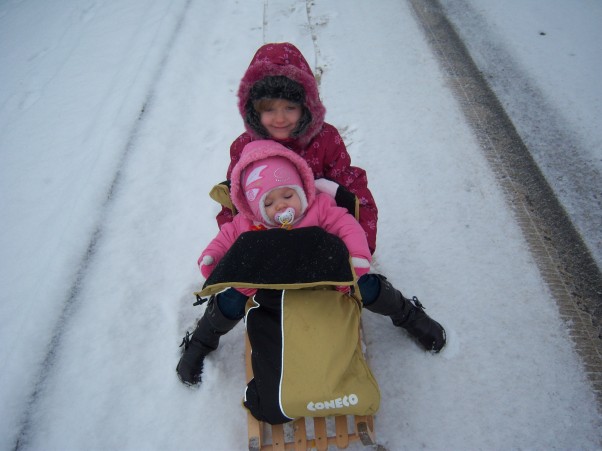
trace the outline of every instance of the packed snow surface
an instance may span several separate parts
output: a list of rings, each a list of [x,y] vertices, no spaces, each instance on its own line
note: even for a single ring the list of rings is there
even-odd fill
[[[599,449],[602,429],[594,395],[554,303],[497,184],[406,1],[315,1],[131,1],[126,2],[14,0],[0,3],[0,287],[0,359],[2,363],[0,449],[238,450],[246,449],[246,414],[240,404],[244,387],[243,323],[223,338],[220,348],[208,357],[200,389],[183,387],[175,375],[181,337],[201,315],[204,307],[192,307],[192,294],[203,282],[195,263],[199,253],[215,234],[217,206],[207,195],[212,185],[225,179],[230,142],[244,130],[235,99],[238,83],[255,50],[265,42],[288,41],[296,44],[321,76],[320,85],[328,121],[340,129],[356,166],[365,168],[380,210],[378,244],[374,266],[408,296],[415,294],[448,331],[448,346],[438,356],[425,353],[387,318],[364,311],[363,318],[368,359],[382,390],[382,406],[376,417],[377,441],[388,449]],[[473,0],[471,17],[497,47],[513,55],[515,67],[537,82],[543,96],[572,118],[567,131],[595,144],[586,160],[600,165],[600,39],[601,7],[595,1],[541,0],[502,2]],[[532,38],[517,43],[515,28]],[[568,85],[579,88],[575,95],[562,95]]]

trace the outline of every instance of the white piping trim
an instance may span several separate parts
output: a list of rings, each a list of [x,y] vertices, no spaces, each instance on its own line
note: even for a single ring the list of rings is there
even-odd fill
[[[279,384],[279,402],[280,410],[284,416],[292,420],[294,419],[287,415],[284,410],[282,402],[282,389],[284,366],[284,349],[285,345],[284,340],[284,298],[286,290],[282,290],[281,301],[281,345],[282,343],[281,350],[281,372]]]
[[[260,306],[260,304],[255,301],[255,295],[253,295],[252,301],[255,305],[250,307],[245,314],[244,320],[245,326],[245,330],[247,330],[247,318],[250,312]]]

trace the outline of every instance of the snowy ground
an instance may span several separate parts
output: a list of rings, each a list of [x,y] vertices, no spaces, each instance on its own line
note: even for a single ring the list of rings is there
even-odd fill
[[[525,143],[584,239],[598,265],[602,269],[602,132],[599,125],[602,119],[602,84],[598,82],[602,67],[602,47],[596,44],[602,41],[602,28],[599,21],[602,16],[602,3],[595,0],[579,0],[572,2],[561,0],[510,0],[502,2],[491,0],[441,0],[448,16],[456,26],[482,72],[509,114]]]
[[[217,228],[213,218],[218,209],[205,193],[226,174],[228,145],[243,129],[234,98],[238,82],[255,49],[267,41],[294,41],[314,66],[322,69],[321,94],[328,109],[327,120],[341,129],[355,164],[365,167],[381,213],[376,267],[407,294],[417,295],[449,332],[449,346],[438,356],[425,354],[385,318],[365,312],[364,323],[371,364],[382,389],[382,405],[375,422],[378,441],[389,449],[600,449],[602,421],[575,351],[501,193],[405,2],[316,1],[130,1],[123,3],[86,0],[56,4],[42,0],[0,2],[0,288],[0,361],[4,362],[0,390],[0,449],[182,449],[233,450],[246,448],[245,413],[239,404],[244,386],[242,324],[225,337],[219,350],[208,358],[204,383],[197,391],[181,386],[175,374],[181,336],[201,313],[190,294],[203,283],[194,262]],[[511,52],[515,49],[508,24],[537,17],[562,32],[563,42],[580,41],[588,23],[600,23],[602,12],[596,2],[556,0],[557,14],[544,14],[543,1],[529,0],[498,10],[495,2],[479,2],[479,19],[490,18],[487,36]],[[595,78],[555,80],[559,55],[550,39],[538,53],[538,71],[530,73],[528,43],[516,50],[515,62],[547,93],[552,88],[549,102],[561,102],[557,87],[579,84],[583,97],[568,104],[580,126],[566,132],[594,140],[592,164],[600,163],[600,85]],[[575,59],[575,65],[601,62],[596,40]],[[577,68],[565,77],[583,75]]]

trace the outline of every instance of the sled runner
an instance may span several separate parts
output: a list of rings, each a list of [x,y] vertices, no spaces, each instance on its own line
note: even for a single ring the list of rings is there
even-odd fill
[[[378,410],[380,399],[378,386],[366,362],[361,348],[360,335],[361,299],[341,291],[340,287],[355,287],[355,293],[359,296],[347,249],[340,239],[317,226],[290,230],[276,229],[246,232],[241,235],[212,272],[199,295],[203,297],[214,294],[228,287],[256,288],[257,292],[248,302],[246,316],[246,361],[247,383],[243,404],[248,410],[249,450],[325,449],[331,446],[346,448],[350,442],[360,441],[365,445],[374,444],[374,413]]]

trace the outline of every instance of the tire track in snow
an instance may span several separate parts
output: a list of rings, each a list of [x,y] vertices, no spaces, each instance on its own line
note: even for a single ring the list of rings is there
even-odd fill
[[[576,131],[567,115],[574,115],[571,111],[563,111],[546,93],[510,52],[505,45],[490,37],[487,21],[467,0],[455,0],[451,5],[449,1],[441,0],[442,6],[452,23],[466,24],[459,27],[465,35],[469,50],[474,53],[475,60],[494,92],[499,95],[511,119],[515,122],[518,132],[560,201],[564,206],[601,270],[602,268],[602,240],[598,232],[602,221],[602,198],[599,191],[592,187],[602,187],[602,172],[591,158],[595,158],[588,148],[596,148],[594,141],[587,143],[582,135],[588,132],[586,124],[585,133]],[[566,85],[571,89],[572,80],[565,80]],[[470,31],[465,33],[464,26]]]
[[[315,4],[314,0],[306,0],[306,12],[308,25],[310,32],[313,45],[314,49],[314,74],[317,81],[318,87],[320,90],[321,83],[321,79],[324,72],[324,67],[319,63],[322,59],[320,48],[318,44],[318,38],[316,30],[316,23],[313,18],[312,13],[312,8]]]
[[[262,44],[278,41],[270,37],[270,28],[274,28],[278,32],[278,19],[273,16],[274,14],[288,17],[292,23],[287,23],[287,26],[298,27],[302,29],[304,35],[309,31],[311,42],[313,49],[313,62],[309,61],[308,54],[303,54],[308,60],[308,64],[313,64],[312,70],[317,81],[318,88],[320,88],[321,79],[325,69],[321,52],[318,42],[318,36],[317,31],[318,27],[328,24],[326,19],[322,22],[312,15],[312,9],[315,5],[315,0],[305,0],[304,2],[298,2],[293,6],[287,5],[286,9],[280,2],[275,1],[270,4],[270,0],[263,0],[262,25]],[[305,19],[302,18],[302,13],[296,17],[297,23],[290,19],[291,14],[295,14],[303,8],[303,3],[305,4]],[[295,43],[300,49],[299,42],[295,42],[294,33],[288,34],[285,33],[286,37],[279,36],[289,42]],[[270,23],[270,16],[274,19],[274,23]],[[270,5],[274,11],[270,12]]]
[[[104,225],[108,210],[114,201],[121,182],[123,171],[129,157],[134,149],[138,134],[145,118],[146,112],[151,108],[155,93],[155,89],[169,61],[170,52],[180,33],[186,14],[190,7],[192,0],[186,0],[170,36],[165,45],[155,73],[151,80],[148,91],[140,111],[139,115],[132,128],[125,143],[117,169],[108,189],[105,200],[101,207],[100,219],[95,230],[90,238],[88,245],[81,259],[75,278],[66,296],[61,313],[53,331],[46,355],[38,369],[38,376],[23,413],[13,449],[14,451],[21,450],[27,447],[27,443],[33,427],[33,415],[38,404],[44,394],[44,390],[48,376],[51,372],[59,352],[63,335],[69,322],[81,301],[80,294],[90,265],[93,260],[101,239]]]
[[[602,276],[590,252],[523,141],[507,113],[483,77],[460,38],[446,18],[439,1],[427,0],[408,0],[416,18],[440,63],[443,72],[497,179],[535,260],[542,278],[548,286],[557,304],[561,318],[565,320],[575,347],[583,362],[585,371],[597,396],[599,408],[602,412],[602,341],[600,337],[602,329]]]

